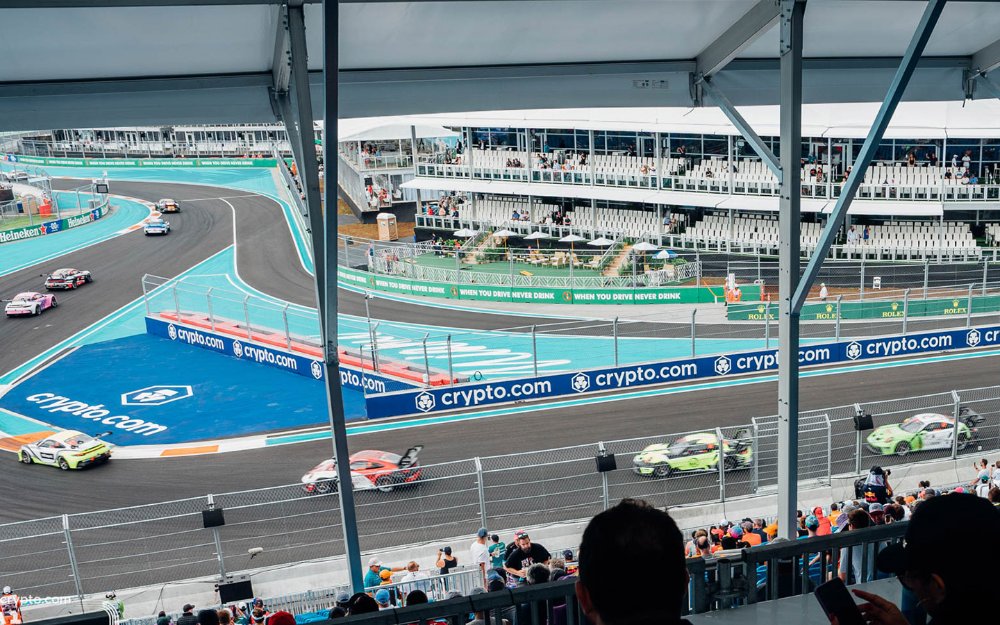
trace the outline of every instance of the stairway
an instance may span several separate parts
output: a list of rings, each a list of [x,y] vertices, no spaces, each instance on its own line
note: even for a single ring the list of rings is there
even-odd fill
[[[603,271],[601,275],[613,277],[618,276],[618,272],[620,267],[631,260],[631,253],[632,245],[626,243],[617,255],[607,267]]]
[[[490,247],[490,242],[494,239],[490,234],[482,238],[473,248],[463,253],[462,264],[478,264],[480,259],[487,248]]]

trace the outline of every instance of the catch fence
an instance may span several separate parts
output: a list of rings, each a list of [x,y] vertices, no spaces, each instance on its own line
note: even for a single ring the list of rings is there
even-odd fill
[[[419,483],[389,492],[358,491],[355,498],[361,549],[368,553],[403,546],[427,546],[428,557],[444,541],[471,535],[480,525],[502,533],[521,528],[584,520],[626,497],[641,498],[663,508],[722,502],[773,491],[777,486],[778,447],[776,417],[757,418],[748,423],[668,434],[425,465]],[[0,566],[5,581],[23,594],[54,596],[100,593],[122,588],[162,584],[180,579],[218,575],[249,567],[248,550],[260,548],[252,564],[263,569],[343,555],[339,500],[334,488],[308,494],[300,483],[0,525]],[[874,463],[888,468],[921,460],[977,457],[1000,447],[1000,385],[937,394],[851,404],[800,413],[799,442],[800,487],[831,484],[834,475],[857,474]],[[916,437],[878,448],[867,445],[868,433],[855,430],[854,416],[870,413],[876,427],[890,426],[918,414],[942,414],[936,423],[959,417],[959,438],[954,437],[954,426],[909,433]],[[205,530],[200,513],[212,506],[224,508],[225,526]],[[597,471],[597,457],[614,458],[614,470]],[[717,459],[719,435],[726,443],[722,463]],[[303,471],[322,458],[303,458]],[[654,468],[643,476],[634,469]],[[657,455],[665,449],[670,462]]]

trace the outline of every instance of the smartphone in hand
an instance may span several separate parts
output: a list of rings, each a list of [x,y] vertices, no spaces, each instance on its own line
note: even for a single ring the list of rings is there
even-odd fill
[[[817,587],[814,594],[829,619],[839,625],[866,625],[858,606],[841,579],[836,577],[831,580]]]

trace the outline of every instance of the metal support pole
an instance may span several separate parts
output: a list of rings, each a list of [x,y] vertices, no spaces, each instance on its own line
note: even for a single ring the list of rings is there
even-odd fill
[[[798,438],[799,394],[798,381],[799,311],[793,306],[793,297],[800,284],[800,177],[802,78],[802,35],[805,4],[794,0],[782,0],[780,23],[780,163],[783,172],[779,205],[779,321],[778,450],[778,513],[779,535],[794,541],[797,535],[796,516],[798,475]]]
[[[929,259],[925,258],[924,268],[923,287],[923,299],[928,299],[929,275]]]
[[[752,464],[753,469],[752,480],[752,492],[757,494],[759,487],[759,461],[755,460]],[[758,431],[758,426],[755,418],[752,422],[753,436],[753,449],[760,449]]]
[[[243,306],[246,326],[247,338],[248,340],[252,340],[252,333],[249,310],[248,305],[249,295],[246,295],[243,300]]]
[[[287,312],[289,308],[290,304],[286,303],[282,310],[282,315],[283,325],[286,341],[286,347],[291,351],[291,339],[288,320]]]
[[[983,266],[982,289],[982,295],[986,297],[987,291],[988,265],[988,261],[984,256],[983,261],[984,268]]]
[[[143,298],[145,305],[146,311],[146,315],[149,316],[151,315],[151,311],[146,281],[147,275],[144,275],[141,282],[143,294]]]
[[[974,285],[970,284],[968,289],[967,304],[966,327],[968,328],[972,326],[971,321],[973,301],[973,291]]]
[[[449,334],[446,341],[448,366],[449,382],[450,386],[454,386],[455,380],[453,372],[452,349],[452,338],[450,334]]]
[[[618,317],[615,317],[613,321],[613,340],[614,362],[614,366],[617,367],[619,363],[618,344]]]
[[[210,323],[211,330],[214,332],[216,328],[215,327],[215,322],[212,301],[211,294],[214,288],[215,287],[210,287],[206,293],[207,311]]]
[[[606,471],[601,471],[600,473],[602,485],[602,510],[606,510],[610,507],[609,494],[609,485]],[[598,443],[598,452],[600,456],[606,456],[607,454],[606,448],[603,441]]]
[[[842,305],[843,295],[838,295],[836,302],[835,336],[835,342],[840,342],[841,334],[841,309]]]
[[[717,427],[716,430],[718,454],[717,466],[718,470],[719,488],[719,501],[725,503],[725,466],[726,462],[724,444],[724,438],[721,429]]]
[[[84,596],[79,568],[73,544],[68,515],[62,514],[62,521],[64,539],[68,554],[69,562],[78,600],[82,603]]]
[[[765,349],[769,349],[770,337],[770,312],[771,302],[767,301],[765,304],[765,309],[764,318],[765,324],[764,329]]]
[[[862,433],[860,430],[856,430],[856,442],[855,463],[854,470],[855,474],[859,474],[861,470],[862,437]],[[863,410],[860,404],[854,404],[855,414],[859,415],[863,414]]]
[[[827,446],[826,450],[827,454],[827,483],[832,486],[832,425],[828,414],[824,414],[824,419],[826,424],[827,440]]]
[[[484,474],[480,458],[477,456],[474,460],[477,479],[477,488],[479,504],[481,527],[488,527],[487,520],[484,480]]]
[[[373,370],[377,372],[380,370],[380,360],[378,351],[377,336],[377,330],[380,322],[376,322],[372,328],[371,339]]]
[[[179,302],[177,291],[177,285],[175,282],[172,286],[172,291],[174,303],[175,307],[176,321],[181,321]]]
[[[862,258],[860,271],[859,294],[859,300],[864,300],[865,290],[865,284],[866,274],[865,270],[866,268],[864,258]]]
[[[537,353],[536,330],[536,325],[532,325],[531,332],[532,349],[533,369],[534,377],[538,378],[538,362]]]
[[[691,356],[694,357],[696,356],[696,320],[697,310],[696,308],[692,310],[691,316],[690,329],[691,352]]]
[[[430,373],[429,366],[429,360],[427,346],[427,341],[430,334],[426,332],[422,340],[422,345],[424,361],[425,368],[424,379],[424,384],[429,384]]]
[[[952,390],[953,404],[953,417],[954,421],[953,425],[952,460],[957,459],[961,417],[961,398],[956,390]]]
[[[213,540],[219,564],[220,577],[220,581],[224,581],[227,575],[225,566],[224,557],[219,529],[218,527],[212,527]],[[215,508],[214,498],[212,494],[207,495],[208,510],[214,510]]]
[[[902,334],[904,337],[907,333],[908,317],[908,309],[910,289],[909,287],[904,290],[903,307]]]

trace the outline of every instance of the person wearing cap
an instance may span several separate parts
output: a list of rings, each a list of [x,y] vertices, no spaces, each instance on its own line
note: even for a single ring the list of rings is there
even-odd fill
[[[970,494],[952,494],[927,500],[915,509],[906,531],[904,541],[887,547],[880,552],[876,564],[879,570],[896,575],[903,586],[915,595],[919,605],[932,617],[930,625],[990,622],[994,613],[995,565],[1000,559],[1000,542],[990,535],[1000,524],[1000,511],[983,499]],[[872,593],[854,590],[854,594],[867,602],[859,606],[866,621],[875,625],[907,625],[906,616],[890,601]],[[975,557],[970,557],[968,551],[955,548],[955,537],[983,537],[976,544]]]
[[[156,625],[170,625],[172,621],[170,616],[164,611],[160,611],[157,618]]]
[[[182,610],[182,615],[176,620],[176,625],[198,625],[198,618],[192,612],[195,607],[193,604],[188,603],[183,605]]]
[[[804,519],[804,525],[807,531],[807,536],[800,538],[812,538],[818,536],[818,532],[820,525],[819,519],[815,515],[811,514]]]
[[[458,559],[453,555],[451,546],[446,546],[438,551],[436,565],[441,575],[445,575],[458,566]]]
[[[373,588],[379,586],[382,581],[380,574],[384,570],[392,572],[402,571],[403,567],[385,567],[380,559],[376,557],[372,557],[368,562],[368,570],[364,577],[364,584],[365,588]]]
[[[268,625],[296,625],[295,617],[290,612],[284,611],[277,611],[270,615],[268,619]]]
[[[516,535],[517,548],[513,550],[505,562],[505,570],[516,578],[525,579],[527,568],[536,563],[548,564],[551,555],[545,547],[540,544],[532,542],[527,532],[522,531]]]
[[[388,590],[384,588],[381,588],[375,592],[374,597],[375,600],[378,605],[379,610],[383,610],[392,609],[390,594]]]
[[[852,547],[845,547],[841,549],[838,571],[838,576],[846,583],[852,583],[849,578],[853,575],[853,583],[863,583],[871,580],[874,568],[872,545],[861,545]],[[867,511],[861,508],[855,508],[847,512],[847,526],[845,531],[860,530],[871,526],[871,519]],[[867,577],[863,574],[867,570]]]
[[[831,534],[832,530],[832,524],[830,518],[824,514],[824,509],[820,506],[815,506],[812,511],[812,516],[815,516],[819,523],[819,525],[816,531],[817,535],[822,536]]]
[[[472,563],[478,566],[482,575],[483,586],[485,589],[486,581],[486,574],[491,564],[491,559],[489,549],[487,542],[488,531],[485,527],[481,527],[477,532],[476,539],[470,544],[470,558]]]
[[[876,465],[871,468],[862,486],[862,494],[865,502],[883,504],[887,503],[892,495],[892,489],[888,479],[889,472]]]

